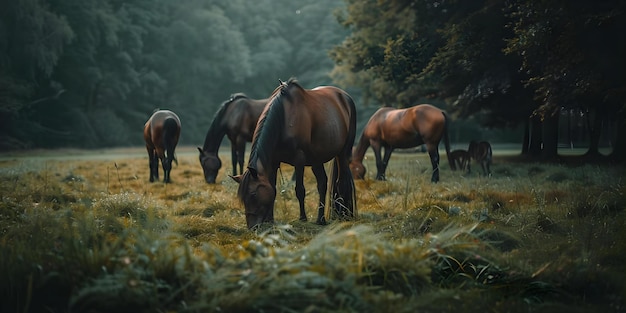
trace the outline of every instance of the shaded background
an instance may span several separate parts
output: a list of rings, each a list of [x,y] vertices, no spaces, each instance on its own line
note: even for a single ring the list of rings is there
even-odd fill
[[[142,146],[142,126],[156,107],[178,112],[183,124],[181,145],[201,145],[216,108],[233,93],[243,92],[254,98],[266,98],[279,82],[295,76],[305,88],[332,84],[346,89],[358,103],[360,129],[379,106],[405,107],[427,101],[449,111],[454,117],[451,133],[452,142],[465,143],[472,139],[519,143],[522,153],[549,158],[557,154],[557,147],[588,146],[590,156],[598,153],[598,147],[609,146],[616,159],[624,160],[624,125],[626,20],[624,1],[468,1],[332,0],[309,1],[275,0],[245,1],[189,0],[177,1],[159,0],[24,0],[0,2],[0,150],[67,147],[86,148]]]

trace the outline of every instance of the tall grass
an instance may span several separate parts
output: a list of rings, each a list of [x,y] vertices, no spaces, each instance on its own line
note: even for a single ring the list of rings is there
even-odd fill
[[[293,192],[290,167],[282,168],[275,211],[276,223],[254,231],[247,230],[241,204],[235,198],[237,184],[224,175],[231,169],[222,169],[216,185],[205,185],[196,158],[179,156],[180,165],[172,170],[173,184],[149,183],[146,159],[53,161],[19,160],[1,163],[0,174],[0,310],[4,312],[176,312],[325,312],[504,311],[513,312],[588,311],[622,312],[626,305],[623,298],[626,267],[625,191],[622,167],[590,165],[571,167],[561,165],[512,163],[496,156],[491,179],[441,168],[441,182],[430,184],[430,166],[425,154],[400,154],[392,157],[385,183],[368,179],[356,182],[360,219],[347,222],[332,221],[326,227],[313,224],[318,201],[313,174],[305,172],[308,222],[298,221],[298,203]],[[364,163],[372,171],[371,158]]]

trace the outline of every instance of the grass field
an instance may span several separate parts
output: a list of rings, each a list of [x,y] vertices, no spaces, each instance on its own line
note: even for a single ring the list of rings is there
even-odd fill
[[[523,163],[514,161],[515,150],[496,149],[491,177],[479,177],[476,164],[471,175],[451,171],[442,155],[441,182],[430,184],[430,166],[426,153],[396,153],[392,157],[385,182],[374,181],[375,169],[372,156],[367,154],[368,179],[356,182],[359,219],[348,222],[331,221],[327,226],[314,225],[317,197],[314,178],[309,170],[305,171],[308,222],[298,221],[298,206],[289,165],[281,169],[275,208],[276,223],[253,232],[246,228],[242,206],[236,198],[237,184],[226,176],[231,170],[226,148],[221,156],[224,166],[215,185],[205,184],[194,146],[178,149],[179,164],[172,169],[172,184],[148,183],[148,162],[142,149],[116,149],[111,152],[71,150],[6,155],[0,156],[0,312],[425,312],[626,312],[626,195],[624,166],[594,164],[573,167],[555,164]]]

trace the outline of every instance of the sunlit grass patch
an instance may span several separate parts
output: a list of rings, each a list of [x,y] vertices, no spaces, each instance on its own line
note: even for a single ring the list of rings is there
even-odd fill
[[[552,164],[514,164],[498,161],[491,177],[461,174],[442,166],[440,183],[430,183],[430,168],[426,155],[399,154],[390,161],[387,181],[364,180],[355,182],[360,217],[353,221],[330,220],[325,226],[315,224],[318,198],[314,177],[308,169],[305,175],[307,222],[299,221],[298,202],[293,191],[290,165],[281,169],[274,215],[277,222],[254,230],[247,229],[243,206],[236,197],[238,185],[227,177],[231,169],[221,170],[216,185],[205,184],[196,156],[182,156],[172,172],[173,184],[148,183],[146,158],[105,161],[81,160],[68,162],[10,163],[11,168],[0,168],[0,276],[3,307],[12,312],[25,311],[26,303],[32,310],[75,311],[117,311],[121,308],[149,311],[322,311],[494,311],[522,312],[558,309],[611,312],[622,307],[623,282],[618,279],[625,269],[624,227],[626,200],[623,180],[614,176],[615,169],[593,166],[569,168]],[[376,169],[367,164],[370,175]]]

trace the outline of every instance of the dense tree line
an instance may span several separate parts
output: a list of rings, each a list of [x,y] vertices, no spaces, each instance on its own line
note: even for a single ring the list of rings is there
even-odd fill
[[[495,0],[473,1],[451,0],[428,1],[376,0],[346,0],[348,6],[339,21],[351,31],[348,38],[331,52],[336,65],[332,76],[340,83],[360,86],[368,99],[391,106],[409,106],[424,98],[445,98],[449,110],[464,118],[474,118],[483,125],[499,127],[526,125],[523,152],[550,158],[557,156],[558,117],[561,110],[576,109],[586,116],[590,142],[589,155],[597,155],[602,123],[617,124],[619,138],[614,144],[613,157],[624,160],[625,137],[626,59],[626,30],[625,2],[614,0],[589,1],[579,0]]]
[[[331,83],[328,73],[334,64],[326,52],[345,38],[346,32],[337,22],[332,13],[341,2],[330,0],[314,1],[269,0],[249,1],[185,0],[179,1],[157,0],[21,0],[0,2],[0,149],[73,146],[86,147],[142,145],[141,128],[155,108],[169,108],[179,113],[183,122],[182,143],[201,144],[215,109],[233,93],[243,92],[252,97],[266,98],[278,84],[278,80],[296,76],[304,85],[311,86]]]
[[[439,103],[456,116],[457,125],[471,124],[496,128],[525,127],[522,152],[551,158],[556,156],[559,112],[584,116],[590,144],[589,155],[597,154],[600,135],[609,123],[618,135],[613,144],[615,158],[625,159],[625,107],[626,3],[615,0],[586,1],[582,0],[494,0],[472,1],[450,0],[371,0],[317,1],[267,0],[252,1],[184,0],[176,2],[164,0],[23,0],[0,2],[0,149],[73,146],[85,147],[141,145],[140,127],[155,108],[168,108],[178,112],[183,122],[182,144],[200,144],[216,108],[234,92],[244,92],[257,99],[268,96],[280,80],[295,76],[307,87],[331,83],[351,90],[356,96],[364,119],[378,105],[402,107],[425,101]]]

